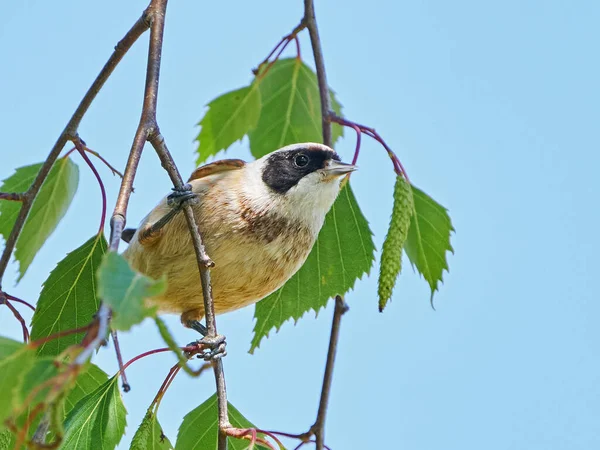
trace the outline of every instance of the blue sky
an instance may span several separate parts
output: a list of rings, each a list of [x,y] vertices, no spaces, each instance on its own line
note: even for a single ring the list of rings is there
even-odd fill
[[[329,80],[349,118],[374,126],[399,155],[413,181],[449,209],[457,232],[452,240],[456,253],[449,257],[450,272],[435,299],[437,311],[430,309],[427,284],[406,266],[386,313],[377,313],[376,276],[360,282],[347,298],[351,309],[344,319],[327,426],[327,442],[333,449],[384,448],[431,449],[588,449],[600,446],[600,380],[597,275],[600,270],[598,233],[600,65],[596,56],[599,39],[600,3],[592,1],[501,2],[443,1],[397,2],[316,2]],[[0,21],[0,132],[2,139],[0,178],[7,178],[14,168],[43,160],[84,93],[115,45],[146,5],[144,1],[60,2],[3,0]],[[170,2],[167,18],[158,116],[162,131],[182,172],[194,168],[193,140],[206,103],[219,94],[248,84],[252,69],[302,17],[302,1]],[[290,322],[264,342],[255,355],[247,355],[252,329],[252,308],[218,317],[219,330],[228,336],[228,354],[225,365],[230,401],[260,427],[301,433],[314,421],[332,312],[331,306],[316,318],[310,313],[294,327]],[[121,64],[87,115],[79,131],[88,144],[118,167],[124,166],[141,108],[147,40],[143,38]],[[81,164],[81,186],[65,219],[35,259],[23,281],[13,289],[17,266],[10,267],[4,286],[15,295],[35,302],[46,275],[65,254],[94,234],[100,214],[100,196],[93,175]],[[365,137],[359,171],[351,181],[380,248],[388,223],[394,177],[383,149]],[[134,389],[123,397],[129,412],[125,449],[173,358],[160,354],[136,363],[128,374]],[[181,374],[164,399],[158,416],[167,435],[174,441],[181,418],[213,393],[212,375],[195,380]],[[150,147],[141,162],[129,211],[130,223],[137,223],[171,186]],[[144,324],[121,336],[125,359],[162,344],[152,325]],[[0,310],[0,334],[18,338],[21,333],[7,310]],[[116,367],[111,349],[103,349],[95,360],[110,373]],[[168,320],[182,344],[195,337],[172,317]],[[119,181],[102,168],[111,204],[116,197]],[[352,132],[336,148],[348,160],[355,144]],[[247,140],[231,149],[230,155],[249,158]],[[305,35],[301,41],[305,61],[313,65]]]

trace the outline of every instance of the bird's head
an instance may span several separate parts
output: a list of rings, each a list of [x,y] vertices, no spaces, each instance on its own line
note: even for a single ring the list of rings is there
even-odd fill
[[[317,222],[320,229],[325,214],[329,211],[339,192],[340,182],[344,175],[358,169],[355,165],[341,162],[340,158],[334,150],[322,144],[314,143],[301,143],[287,146],[273,152],[249,164],[250,170],[260,175],[261,189],[269,199],[272,207],[278,209],[280,213],[291,218],[304,219],[309,222]]]

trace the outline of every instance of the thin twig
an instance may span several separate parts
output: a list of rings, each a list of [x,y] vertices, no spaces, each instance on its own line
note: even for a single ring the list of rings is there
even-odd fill
[[[313,0],[304,0],[305,12],[303,21],[308,29],[310,37],[315,63],[320,96],[322,120],[323,143],[331,148],[332,140],[331,125],[328,119],[328,114],[331,109],[331,104],[329,90],[327,80],[324,60],[316,19]]]
[[[333,376],[333,372],[338,343],[341,319],[342,315],[349,309],[342,297],[338,295],[335,300],[335,306],[331,330],[326,366],[324,375],[318,412],[316,421],[311,429],[315,436],[316,440],[316,446],[317,450],[322,450],[324,447],[324,428],[332,381]]]
[[[283,37],[268,55],[256,68],[252,70],[253,74],[260,78],[264,77],[271,67],[279,58],[291,40],[295,40],[297,48],[297,57],[301,58],[300,52],[299,41],[297,37],[298,33],[307,27],[304,18],[290,33]],[[269,65],[263,70],[260,69],[267,64]],[[274,54],[275,56],[272,61],[269,61]]]
[[[9,201],[22,202],[24,201],[26,197],[24,193],[14,193],[0,192],[0,200],[5,200]]]
[[[187,203],[183,209],[190,231],[200,273],[205,311],[206,324],[209,338],[217,335],[216,323],[209,270],[214,264],[206,253],[202,238],[194,216],[192,206]],[[227,411],[227,399],[224,372],[222,360],[218,359],[213,364],[216,382],[219,417],[219,433],[218,450],[227,450],[227,437],[225,430],[231,427]],[[183,189],[184,183],[168,149],[163,137],[158,130],[148,138],[159,156],[162,165],[169,175],[176,189]]]
[[[324,429],[333,376],[333,372],[337,350],[342,315],[349,310],[347,305],[341,296],[337,295],[335,299],[335,304],[326,363],[318,411],[316,419],[313,425],[306,432],[298,434],[276,431],[269,431],[260,429],[256,429],[257,433],[262,433],[270,437],[281,436],[300,440],[297,450],[307,443],[314,441],[318,450],[326,450],[330,448],[324,444]],[[234,436],[244,431],[238,429],[230,431],[230,435]],[[316,440],[310,440],[314,436]]]
[[[101,215],[99,229],[98,234],[103,233],[105,222],[106,213],[107,205],[107,200],[105,188],[101,178],[96,168],[87,155],[85,151],[85,144],[77,134],[72,140],[76,148],[86,163],[92,171],[99,185],[101,191],[102,203]]]
[[[92,154],[93,155],[99,159],[110,169],[113,174],[118,176],[123,179],[123,174],[113,166],[103,157],[97,152],[93,150],[86,146],[84,146],[84,150],[88,153]],[[72,153],[78,149],[74,147],[71,149],[62,156],[62,158],[66,158],[67,157]]]
[[[121,378],[122,384],[122,388],[124,392],[128,392],[132,389],[128,382],[123,361],[122,355],[118,338],[118,334],[116,330],[111,330],[111,335],[119,367],[123,369],[119,373]]]
[[[23,339],[26,344],[29,340],[29,331],[25,321],[17,309],[12,305],[10,301],[4,293],[0,292],[0,305],[4,304],[7,306],[14,316],[20,323],[22,328]]]
[[[67,141],[75,136],[82,119],[93,101],[104,84],[123,57],[135,42],[149,27],[149,17],[145,12],[116,46],[114,51],[88,90],[71,118],[57,140],[29,189],[25,192],[20,211],[11,231],[10,235],[6,241],[4,250],[0,259],[0,289],[2,284],[2,280],[12,253],[38,192]]]
[[[392,161],[396,174],[403,177],[410,183],[407,173],[400,160],[398,157],[374,128],[363,125],[357,123],[336,115],[334,111],[330,111],[327,116],[329,121],[353,128],[357,133],[357,145],[353,161],[353,165],[356,162],[360,148],[360,134],[363,133],[379,142],[384,148]]]
[[[28,307],[33,311],[35,311],[35,307],[26,301],[23,300],[6,293],[5,294],[8,299],[18,303],[20,303],[27,306]]]

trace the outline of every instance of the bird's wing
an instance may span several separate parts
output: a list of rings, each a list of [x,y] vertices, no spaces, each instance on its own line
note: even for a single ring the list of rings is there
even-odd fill
[[[188,180],[192,186],[192,190],[198,195],[203,195],[203,192],[207,189],[217,180],[227,174],[223,172],[242,169],[246,164],[243,160],[237,159],[224,159],[201,166],[194,170]],[[172,213],[172,207],[168,205],[166,196],[142,221],[138,238],[144,245],[155,243],[162,235],[162,229],[152,233],[152,236],[143,236],[152,225],[163,217]],[[137,230],[132,228],[123,230],[122,239],[129,244]]]
[[[202,178],[222,172],[232,170],[236,170],[240,169],[244,167],[246,163],[242,160],[238,159],[224,159],[207,164],[199,167],[193,171],[188,181],[196,180]]]

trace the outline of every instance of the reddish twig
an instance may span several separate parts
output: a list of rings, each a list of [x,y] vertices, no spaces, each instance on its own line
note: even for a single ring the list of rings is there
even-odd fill
[[[277,450],[269,441],[265,439],[258,436],[257,433],[261,431],[255,428],[248,428],[244,429],[236,428],[230,428],[226,430],[226,434],[237,439],[249,439],[250,443],[249,448],[254,448],[255,444],[259,443],[268,447],[272,450]],[[279,440],[275,438],[278,443],[280,450],[284,448]]]
[[[122,383],[122,388],[124,392],[128,392],[132,389],[128,382],[126,374],[124,368],[122,355],[118,338],[118,334],[116,330],[111,330],[111,335],[113,342],[118,364],[120,369],[119,371]]]
[[[172,351],[170,348],[166,347],[165,348],[161,348],[155,349],[148,351],[142,353],[129,360],[128,362],[124,364],[120,371],[124,370],[128,367],[133,363],[147,356],[153,355],[154,354]]]
[[[123,178],[123,174],[115,168],[104,158],[97,152],[93,150],[86,146],[83,147],[86,152],[91,154],[98,158],[102,162],[111,170],[112,174],[115,175],[120,176],[118,177]],[[74,147],[64,154],[62,158],[67,158],[65,157],[71,156],[69,155],[78,149]]]
[[[391,149],[379,134],[373,128],[365,126],[338,116],[332,111],[330,111],[327,116],[329,121],[353,128],[357,133],[357,145],[353,161],[355,165],[360,149],[360,134],[363,133],[379,142],[384,148],[392,161],[396,174],[404,177],[410,183],[407,173],[396,154]]]
[[[100,234],[103,233],[107,208],[107,200],[105,188],[100,176],[96,168],[87,155],[85,151],[85,144],[77,134],[72,140],[76,148],[88,166],[89,166],[97,180],[101,191],[102,203],[102,210],[99,229],[98,233]]]
[[[280,57],[283,52],[291,41],[294,40],[296,44],[297,54],[297,59],[301,58],[300,44],[297,37],[298,33],[303,30],[307,26],[304,18],[292,31],[292,32],[283,37],[268,55],[256,68],[252,70],[253,74],[259,78],[263,78],[266,74]],[[264,65],[266,65],[265,69],[261,70]],[[272,60],[273,55],[275,55]]]
[[[27,327],[26,323],[22,316],[16,308],[12,305],[10,301],[4,293],[0,292],[0,305],[5,304],[9,309],[17,320],[20,322],[22,329],[23,339],[26,344],[29,340],[29,331]]]
[[[25,201],[26,197],[24,193],[10,193],[0,192],[0,200],[5,200],[10,201],[21,202]]]
[[[5,293],[6,298],[14,302],[20,303],[27,306],[28,307],[33,311],[35,311],[35,307],[26,301],[23,300],[13,296],[7,293]]]
[[[37,339],[29,343],[29,345],[35,348],[37,348],[42,345],[48,342],[62,337],[80,333],[85,332],[89,330],[93,323],[92,323],[85,326],[77,328],[71,329],[66,330],[52,334],[43,338]]]
[[[300,44],[297,34],[296,36],[295,34],[294,39],[296,45],[297,59],[299,60],[303,59],[301,57],[301,51]]]

